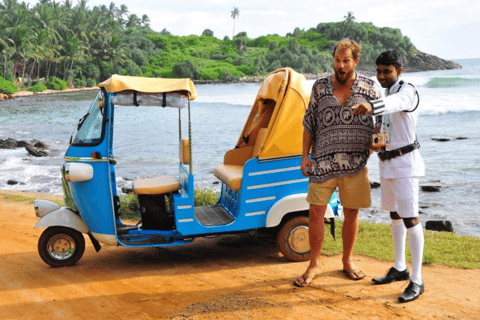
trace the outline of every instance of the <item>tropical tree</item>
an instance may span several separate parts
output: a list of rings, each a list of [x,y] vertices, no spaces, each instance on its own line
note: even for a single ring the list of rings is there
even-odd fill
[[[149,28],[150,26],[150,20],[148,16],[149,15],[143,14],[145,15],[142,15],[141,21],[141,25],[144,27]]]
[[[353,14],[353,12],[348,12],[346,16],[344,16],[344,23],[346,23],[346,28],[342,38],[345,38],[345,36],[349,28],[351,23],[355,21],[356,19]]]
[[[239,9],[237,7],[233,7],[233,10],[231,12],[231,17],[232,17],[234,21],[233,30],[232,39],[234,38],[235,30],[235,20],[238,16],[239,18]]]

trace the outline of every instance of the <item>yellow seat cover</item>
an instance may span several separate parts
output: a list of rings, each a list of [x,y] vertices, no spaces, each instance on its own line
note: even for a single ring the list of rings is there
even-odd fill
[[[181,186],[176,176],[163,176],[161,177],[141,179],[133,181],[133,193],[139,195],[157,195],[164,194],[172,192],[179,190]]]
[[[241,186],[243,171],[243,165],[220,165],[214,168],[213,173],[217,178],[228,186],[232,190],[240,190]]]

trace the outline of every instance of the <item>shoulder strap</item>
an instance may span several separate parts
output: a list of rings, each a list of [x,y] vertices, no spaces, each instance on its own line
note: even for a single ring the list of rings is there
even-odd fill
[[[413,84],[409,83],[406,83],[409,85],[413,87],[415,91],[416,97],[417,95],[417,103],[414,109],[412,110],[405,110],[402,112],[414,112],[418,107],[420,102],[420,98],[418,92]],[[401,85],[403,85],[403,79],[401,82]]]

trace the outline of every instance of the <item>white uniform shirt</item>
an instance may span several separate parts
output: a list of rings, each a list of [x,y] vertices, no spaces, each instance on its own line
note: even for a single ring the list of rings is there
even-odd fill
[[[382,123],[381,132],[387,132],[389,137],[389,143],[386,149],[387,151],[397,149],[413,143],[416,139],[416,127],[418,116],[418,109],[415,109],[418,102],[418,97],[414,86],[399,79],[390,89],[386,89],[385,93],[385,97],[371,102],[373,106],[373,116],[382,115]],[[380,177],[386,179],[425,176],[425,167],[424,162],[418,149],[414,151],[392,159],[384,161],[379,161],[379,169]],[[404,112],[413,110],[413,112]]]

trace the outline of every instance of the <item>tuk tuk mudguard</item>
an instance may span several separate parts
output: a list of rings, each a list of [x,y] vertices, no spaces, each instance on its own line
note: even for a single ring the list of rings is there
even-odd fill
[[[276,202],[270,209],[267,215],[266,222],[266,228],[279,226],[284,216],[292,212],[309,211],[309,205],[306,199],[307,193],[303,193],[301,194],[293,194],[285,197]]]
[[[66,207],[62,207],[45,215],[36,223],[34,227],[35,229],[49,227],[58,226],[67,227],[78,231],[85,234],[89,233],[89,229],[81,217],[77,213],[73,212],[70,208]]]

